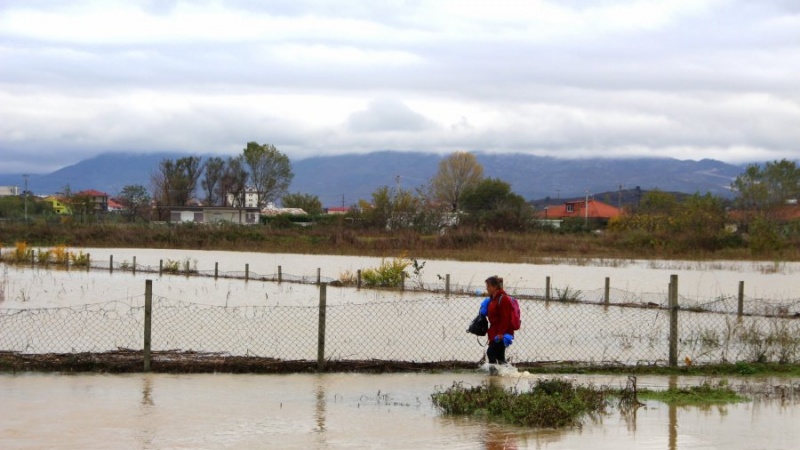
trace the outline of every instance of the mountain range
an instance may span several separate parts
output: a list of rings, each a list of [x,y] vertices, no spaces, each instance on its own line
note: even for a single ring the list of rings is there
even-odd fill
[[[513,191],[529,200],[547,198],[579,198],[587,194],[640,188],[644,191],[655,189],[674,192],[712,194],[728,198],[733,196],[729,188],[732,181],[744,171],[744,167],[708,159],[697,161],[660,158],[610,159],[606,158],[570,160],[519,154],[500,154],[474,153],[484,170],[484,176],[503,180],[511,185]],[[373,192],[381,186],[399,187],[411,189],[424,185],[436,174],[439,162],[447,155],[419,152],[377,151],[370,153],[312,157],[291,162],[295,176],[288,191],[317,195],[325,206],[348,206],[362,199],[370,199]],[[149,188],[151,175],[164,158],[177,159],[187,154],[176,153],[104,153],[47,174],[32,174],[28,176],[28,188],[35,196],[63,191],[66,185],[73,192],[88,189],[103,191],[114,197],[125,185],[140,184]],[[18,174],[0,174],[0,185],[23,186],[23,177]],[[198,155],[204,158],[216,155]]]

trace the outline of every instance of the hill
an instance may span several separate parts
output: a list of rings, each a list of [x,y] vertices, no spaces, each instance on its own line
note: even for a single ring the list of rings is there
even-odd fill
[[[712,160],[690,161],[667,158],[607,159],[568,160],[519,154],[496,154],[474,153],[483,166],[485,176],[505,180],[515,192],[528,199],[583,197],[586,193],[617,192],[621,185],[626,192],[638,186],[643,190],[657,189],[691,194],[697,192],[730,197],[729,184],[744,171],[743,167]],[[295,176],[289,191],[316,194],[326,206],[347,206],[361,199],[368,199],[379,186],[399,186],[410,189],[423,185],[436,173],[442,155],[419,152],[378,151],[370,153],[323,156],[291,161]],[[48,174],[30,175],[28,182],[31,192],[38,195],[59,192],[68,184],[72,192],[92,188],[115,195],[127,184],[150,186],[150,174],[155,171],[162,159],[184,157],[186,153],[105,153]],[[0,185],[23,185],[22,176],[15,175],[0,175]]]

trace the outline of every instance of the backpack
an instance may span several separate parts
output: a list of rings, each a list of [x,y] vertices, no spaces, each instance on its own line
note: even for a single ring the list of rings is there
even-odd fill
[[[515,331],[520,329],[521,323],[521,312],[518,300],[514,297],[510,295],[506,294],[505,296],[511,301],[512,307],[512,312],[511,323],[512,327]],[[498,302],[502,301],[502,296],[498,301]]]

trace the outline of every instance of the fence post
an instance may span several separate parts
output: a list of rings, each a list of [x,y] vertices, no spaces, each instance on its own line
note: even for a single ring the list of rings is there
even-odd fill
[[[609,277],[605,277],[604,296],[604,302],[607,306],[610,302],[610,279]]]
[[[215,262],[214,271],[214,279],[217,280],[218,278],[218,262]]]
[[[325,370],[325,338],[326,316],[326,292],[327,284],[319,284],[319,311],[318,336],[317,370],[321,372]]]
[[[669,327],[669,367],[677,367],[678,355],[678,275],[674,274],[670,276],[669,293],[670,329]]]
[[[744,296],[744,281],[740,281],[739,283],[738,294],[738,308],[737,313],[740,318],[743,314]]]
[[[66,258],[65,259],[65,271],[69,272],[70,260],[70,255],[69,251],[65,251]]]
[[[551,287],[550,276],[546,276],[545,291],[545,301],[550,301],[551,299]]]
[[[144,346],[143,351],[144,363],[143,372],[149,372],[151,368],[151,329],[152,307],[152,280],[146,280],[145,295],[145,306],[144,329]]]
[[[450,294],[450,274],[446,274],[445,281],[445,295],[447,298]]]
[[[321,283],[321,268],[317,268],[317,277],[316,284],[320,285]]]
[[[161,277],[163,272],[163,259],[160,259],[159,262],[159,277]]]
[[[32,269],[35,265],[35,251],[32,250],[31,253],[31,267]]]
[[[400,290],[403,291],[405,290],[405,282],[406,274],[405,272],[401,272],[400,286]]]
[[[362,284],[362,278],[361,269],[358,269],[357,272],[357,289],[360,289]]]
[[[245,266],[245,281],[249,281],[249,263],[246,263]]]
[[[137,265],[136,256],[133,256],[132,270],[132,274],[135,275],[136,273],[136,267]]]
[[[278,283],[281,283],[282,281],[282,266],[279,265],[278,268]]]
[[[88,273],[91,269],[91,257],[89,253],[87,253],[86,264],[87,262],[87,271]]]
[[[113,255],[110,255],[109,264],[109,273],[113,273]]]

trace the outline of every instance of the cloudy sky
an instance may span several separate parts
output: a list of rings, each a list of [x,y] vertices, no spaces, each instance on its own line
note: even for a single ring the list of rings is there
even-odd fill
[[[800,158],[800,0],[415,0],[129,1],[1,0],[0,5],[0,173],[45,173],[100,153],[115,151],[238,154],[248,141],[274,144],[293,160],[312,156],[380,150],[519,152],[563,158],[602,157],[669,157],[698,160],[706,157],[736,163]]]

